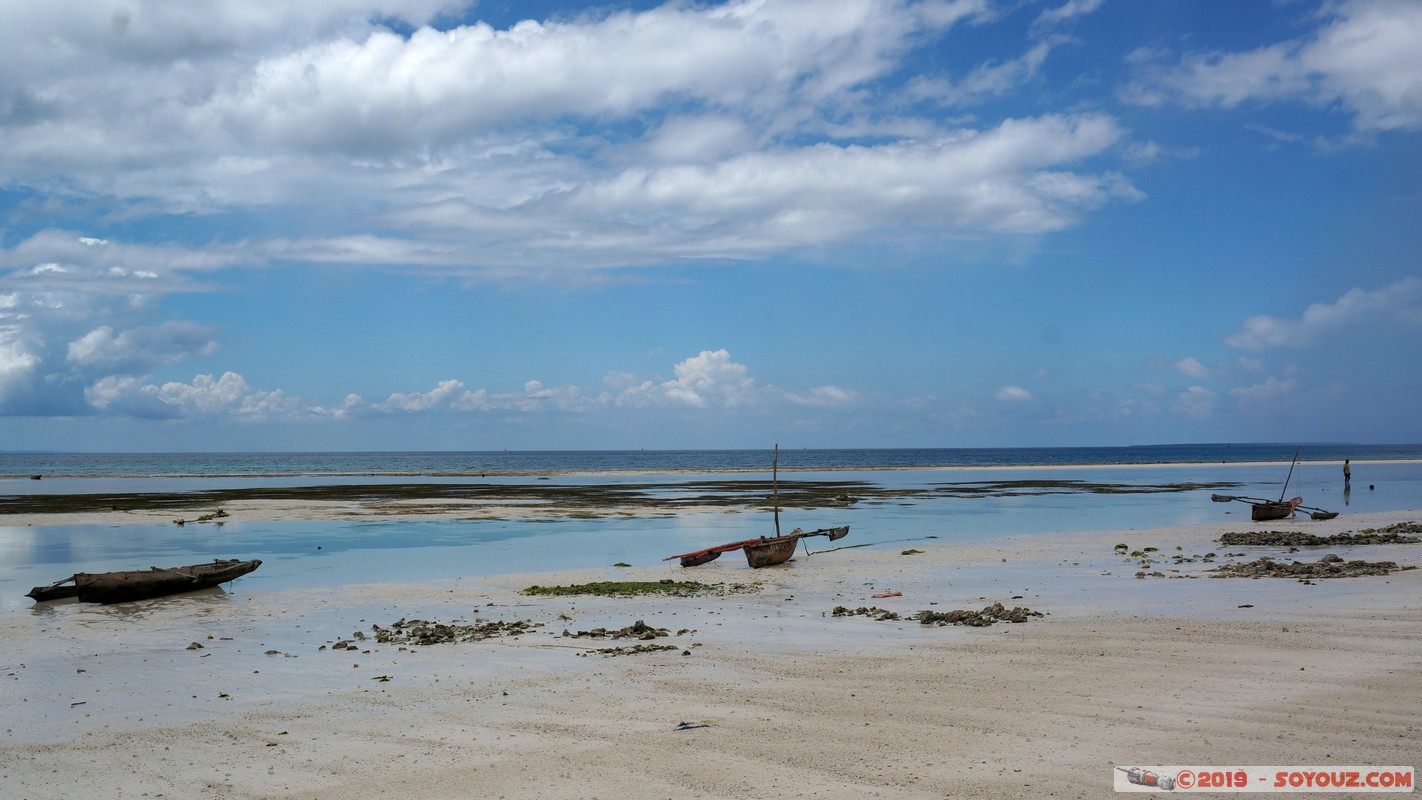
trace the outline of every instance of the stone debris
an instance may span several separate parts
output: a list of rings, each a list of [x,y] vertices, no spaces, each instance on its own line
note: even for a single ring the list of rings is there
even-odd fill
[[[595,649],[591,652],[607,657],[636,654],[679,650],[678,646],[668,645],[659,645],[639,644],[637,645]],[[583,652],[579,656],[585,657],[589,653]],[[683,653],[684,656],[690,653]]]
[[[903,619],[898,613],[877,607],[859,607],[853,610],[843,606],[836,606],[831,613],[834,617],[846,616],[865,616],[881,621],[897,621]]]
[[[517,636],[529,632],[544,624],[525,620],[509,622],[477,619],[473,624],[461,624],[457,621],[449,624],[423,620],[402,618],[387,628],[376,625],[370,626],[377,642],[384,644],[395,644],[424,646],[433,644],[474,642],[504,636]],[[358,649],[347,643],[338,641],[334,649]]]
[[[1219,542],[1226,546],[1278,546],[1282,547],[1374,545],[1387,544],[1408,544],[1422,542],[1422,538],[1409,534],[1422,534],[1422,524],[1415,522],[1403,522],[1377,529],[1366,529],[1356,532],[1325,536],[1293,531],[1261,531],[1224,533]]]
[[[1214,569],[1211,577],[1223,578],[1238,577],[1258,578],[1263,577],[1296,578],[1302,580],[1314,578],[1335,578],[1380,575],[1387,575],[1397,571],[1416,569],[1416,566],[1399,566],[1396,562],[1388,561],[1369,562],[1362,560],[1347,560],[1330,553],[1316,562],[1305,562],[1293,561],[1289,563],[1277,562],[1267,557],[1263,557],[1251,562],[1223,565]]]
[[[959,610],[943,612],[923,610],[911,617],[905,618],[895,612],[876,607],[860,607],[852,610],[840,605],[833,610],[833,616],[865,616],[880,621],[897,621],[905,619],[916,619],[920,624],[941,626],[960,625],[975,627],[986,627],[999,622],[1022,623],[1033,617],[1044,617],[1043,613],[1024,607],[1005,608],[1001,603],[995,603],[979,611]]]
[[[637,620],[634,624],[617,630],[610,630],[601,627],[575,633],[564,630],[561,636],[569,638],[599,638],[651,640],[672,635],[669,629],[651,627],[641,620]],[[692,631],[686,629],[678,630],[677,635],[683,635]]]

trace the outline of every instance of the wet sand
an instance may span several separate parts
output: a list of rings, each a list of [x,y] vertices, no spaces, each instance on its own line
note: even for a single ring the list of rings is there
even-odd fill
[[[846,549],[799,557],[782,567],[750,571],[737,553],[689,571],[671,565],[255,593],[243,588],[111,607],[58,604],[1,618],[0,797],[337,798],[783,798],[1102,797],[1111,793],[1113,765],[1415,765],[1422,725],[1422,570],[1313,582],[1202,578],[1228,552],[1314,560],[1325,554],[1422,565],[1422,544],[1304,550],[1217,545],[1221,533],[1258,526],[1228,521],[1187,528],[1001,537],[976,543],[914,542],[910,556],[895,547]],[[403,618],[526,621],[543,625],[517,638],[402,648],[355,637]],[[833,616],[834,607],[875,607],[900,612],[980,608],[994,602],[1042,611],[1044,618],[977,629]],[[740,591],[685,597],[546,597],[521,594],[527,586],[669,578],[742,586]],[[620,628],[639,620],[668,631],[673,650],[608,657],[597,649],[629,643],[564,637],[563,629]],[[1346,516],[1329,522],[1281,521],[1267,527],[1325,535],[1422,518],[1414,512]],[[1136,578],[1141,559],[1115,553],[1118,542],[1133,551],[1156,547],[1158,578]]]

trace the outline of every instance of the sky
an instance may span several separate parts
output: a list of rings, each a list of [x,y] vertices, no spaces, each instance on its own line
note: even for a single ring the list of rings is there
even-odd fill
[[[1215,442],[1422,443],[1422,4],[1411,0],[1202,0],[770,0],[611,4],[418,0],[0,1],[0,450],[93,451],[636,449],[806,447],[1013,447]]]

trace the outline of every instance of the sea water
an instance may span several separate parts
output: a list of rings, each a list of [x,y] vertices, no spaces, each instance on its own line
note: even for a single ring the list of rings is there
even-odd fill
[[[612,566],[657,566],[667,555],[775,532],[770,513],[714,511],[633,517],[483,520],[365,518],[311,521],[226,520],[223,524],[0,525],[0,612],[29,608],[28,589],[79,571],[104,571],[201,562],[215,558],[261,558],[263,568],[241,580],[243,591],[422,580]],[[1115,493],[1034,490],[1002,496],[948,496],[878,499],[841,507],[783,511],[783,529],[850,525],[852,542],[876,547],[930,539],[961,541],[1049,532],[1126,530],[1238,520],[1247,524],[1247,505],[1210,502],[1211,491],[1259,497],[1279,496],[1293,449],[1267,445],[1221,447],[1075,448],[998,451],[781,451],[782,480],[854,481],[890,489],[922,489],[990,481],[1076,481],[1141,488],[1171,484],[1230,483],[1231,488]],[[48,455],[46,478],[0,478],[0,495],[149,491],[387,482],[606,485],[628,482],[659,485],[670,495],[688,480],[761,479],[768,477],[768,451],[710,451],[679,458],[664,450],[646,456],[640,452],[588,454],[404,454]],[[1345,493],[1337,461],[1302,460],[1289,477],[1288,496],[1303,495],[1308,505],[1348,513],[1422,509],[1422,447],[1348,447],[1354,463],[1352,490]],[[705,469],[641,470],[673,461]],[[6,453],[0,469],[13,469],[27,456]],[[1099,463],[1058,464],[1056,460],[1089,456]],[[983,466],[962,461],[1017,461],[1010,466]],[[1277,457],[1272,463],[1259,463],[1267,452]]]

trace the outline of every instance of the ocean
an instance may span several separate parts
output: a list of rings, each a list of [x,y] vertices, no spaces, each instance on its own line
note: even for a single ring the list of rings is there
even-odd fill
[[[41,475],[51,478],[369,476],[513,476],[547,474],[734,472],[764,472],[771,467],[771,449],[757,450],[488,451],[452,452],[192,453],[0,453],[0,480]],[[1202,463],[1289,462],[1297,446],[1302,462],[1357,460],[1422,460],[1422,444],[1402,445],[1226,443],[1222,444],[1176,444],[1106,447],[826,449],[780,449],[779,468],[789,471],[923,469],[960,467],[1085,466]],[[13,488],[0,485],[0,494]]]

